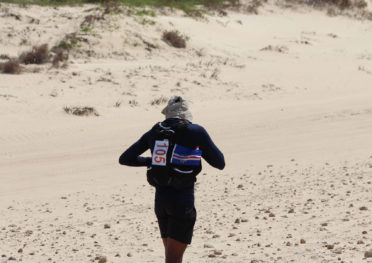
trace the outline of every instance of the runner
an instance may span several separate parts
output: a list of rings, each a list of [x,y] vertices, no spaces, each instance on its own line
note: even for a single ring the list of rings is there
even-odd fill
[[[206,130],[202,126],[191,123],[192,117],[186,100],[179,96],[174,96],[169,100],[167,106],[161,111],[166,117],[165,121],[158,123],[122,154],[119,159],[119,164],[131,166],[147,166],[147,181],[156,188],[155,197],[155,213],[157,217],[161,236],[165,249],[165,263],[180,263],[187,245],[191,243],[196,216],[196,212],[194,204],[194,185],[197,175],[201,170],[201,158],[214,167],[222,170],[225,166],[224,156],[211,139]],[[152,157],[143,157],[141,156],[147,149],[151,149]]]

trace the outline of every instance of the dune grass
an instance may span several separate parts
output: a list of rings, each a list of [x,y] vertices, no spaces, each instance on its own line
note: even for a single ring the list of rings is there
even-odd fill
[[[353,8],[362,9],[366,8],[368,4],[367,4],[366,0],[285,0],[285,2],[295,4],[303,4],[318,7],[331,6],[336,7],[340,9],[348,9]]]
[[[18,4],[21,6],[33,5],[48,6],[66,6],[88,4],[100,4],[104,6],[109,6],[113,4],[121,4],[132,8],[157,7],[168,7],[183,10],[187,15],[192,16],[202,16],[203,13],[207,12],[208,9],[221,10],[225,8],[232,7],[236,7],[240,6],[240,0],[0,0],[0,2]],[[155,12],[146,10],[145,11],[141,11],[137,11],[134,15],[143,16],[155,16]]]
[[[92,3],[105,5],[115,3],[120,3],[126,6],[133,7],[169,7],[183,10],[184,12],[189,14],[202,13],[207,9],[214,9],[221,10],[228,7],[239,7],[241,4],[241,0],[0,0],[0,2],[17,4],[22,5],[27,5],[32,4],[46,6],[80,5],[86,3]],[[333,6],[341,9],[352,8],[364,9],[367,5],[366,0],[281,0],[284,2],[292,4],[303,4],[316,7],[329,6]],[[253,0],[250,6],[250,8],[261,5],[268,0]],[[154,16],[153,12],[147,10],[143,11],[139,11],[136,15],[147,15]]]
[[[86,3],[91,3],[104,4],[110,2],[114,2],[121,3],[127,6],[136,7],[143,7],[147,6],[158,7],[170,7],[180,9],[186,12],[191,11],[200,10],[200,7],[222,7],[238,5],[239,0],[0,0],[0,2],[13,3],[23,5],[33,4],[38,5],[48,5],[52,6],[65,5],[78,5]]]

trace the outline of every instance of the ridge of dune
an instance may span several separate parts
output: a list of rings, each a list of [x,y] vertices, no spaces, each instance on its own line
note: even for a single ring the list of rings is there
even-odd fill
[[[258,15],[229,11],[226,16],[206,15],[203,19],[186,17],[181,12],[156,11],[156,16],[131,14],[127,11],[102,15],[103,9],[93,5],[66,7],[24,7],[0,3],[0,63],[45,42],[51,48],[73,36],[79,41],[70,51],[66,67],[53,68],[50,62],[40,65],[24,65],[22,74],[0,74],[0,262],[97,262],[105,256],[108,262],[159,262],[163,260],[163,250],[153,212],[153,189],[147,184],[144,170],[120,166],[117,161],[120,154],[163,117],[160,112],[167,98],[175,94],[180,94],[190,99],[195,122],[204,126],[226,157],[226,170],[216,171],[204,164],[196,186],[196,204],[198,218],[192,244],[183,258],[187,262],[372,262],[364,253],[371,250],[371,223],[372,123],[372,91],[370,85],[372,78],[372,21],[344,16],[331,17],[321,10],[297,9],[284,9],[272,4],[263,5]],[[173,48],[161,39],[163,32],[176,30],[186,39],[186,49]],[[84,117],[71,115],[69,109],[77,107],[93,107],[96,114]]]

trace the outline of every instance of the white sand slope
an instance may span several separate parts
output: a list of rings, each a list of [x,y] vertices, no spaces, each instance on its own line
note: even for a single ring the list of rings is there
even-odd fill
[[[195,122],[204,126],[225,155],[227,165],[224,171],[214,170],[205,163],[203,172],[198,177],[196,200],[198,215],[193,241],[183,260],[188,262],[372,262],[372,258],[365,258],[365,252],[372,249],[372,176],[372,33],[372,21],[342,17],[329,17],[322,12],[304,9],[284,10],[272,5],[266,6],[258,16],[231,12],[226,16],[209,16],[205,19],[194,19],[178,14],[158,12],[156,17],[121,14],[110,14],[88,26],[81,25],[87,15],[100,15],[103,11],[93,6],[47,8],[0,4],[0,55],[16,56],[35,45],[49,43],[50,48],[60,42],[66,34],[77,32],[81,42],[70,54],[67,68],[52,69],[50,64],[25,66],[26,72],[18,75],[0,74],[0,262],[98,262],[104,256],[108,262],[163,262],[163,252],[153,208],[154,191],[146,182],[144,169],[119,166],[117,161],[120,154],[162,117],[160,111],[164,105],[150,105],[155,99],[180,94],[190,99]],[[189,38],[186,49],[177,49],[169,46],[160,39],[164,30],[177,30]],[[101,116],[80,117],[69,115],[62,109],[67,106],[93,106]]]

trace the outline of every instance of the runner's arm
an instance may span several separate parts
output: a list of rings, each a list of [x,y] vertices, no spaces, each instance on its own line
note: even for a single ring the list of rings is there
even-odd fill
[[[221,170],[224,169],[225,165],[224,155],[223,154],[214,143],[209,135],[205,129],[201,127],[202,131],[202,139],[200,144],[200,148],[202,151],[202,157],[212,166]]]
[[[136,142],[131,146],[120,156],[119,161],[120,164],[124,165],[137,167],[142,166],[150,166],[151,164],[151,158],[149,157],[141,157],[140,155],[146,151],[149,147],[147,141],[147,137],[149,132],[147,132]]]

